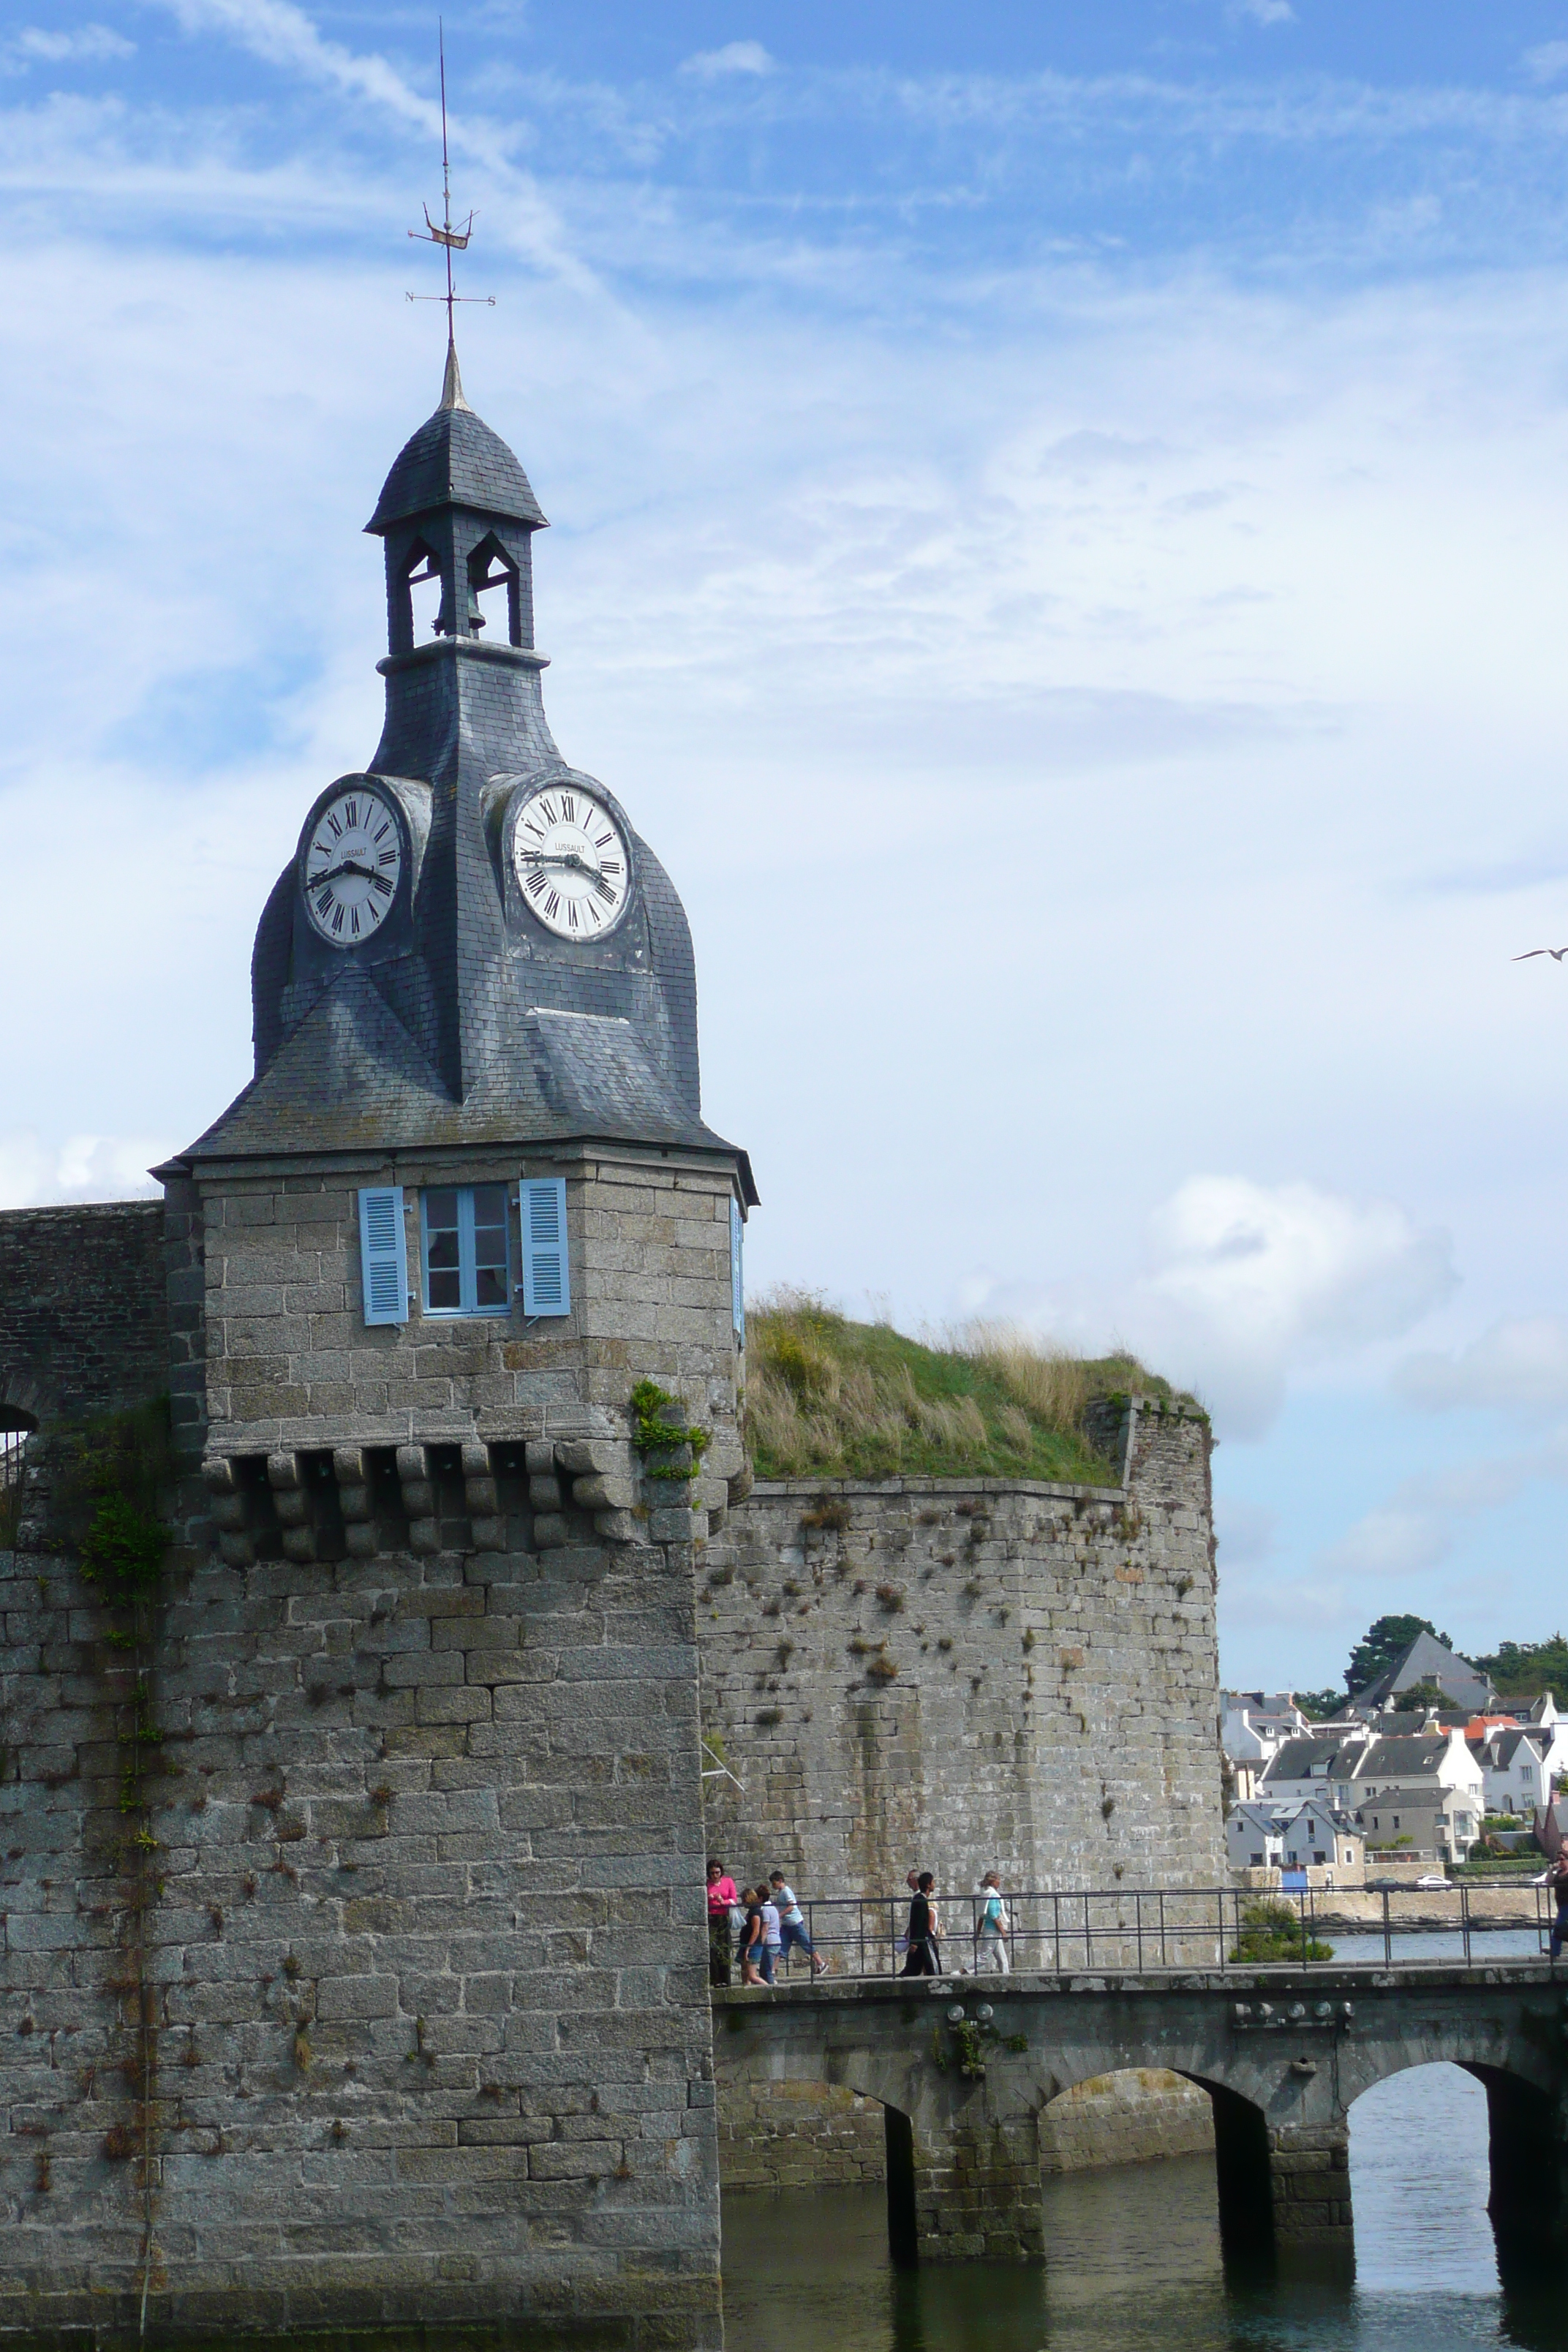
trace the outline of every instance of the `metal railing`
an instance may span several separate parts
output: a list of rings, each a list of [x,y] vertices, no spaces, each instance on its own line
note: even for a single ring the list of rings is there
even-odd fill
[[[859,1978],[910,1974],[1091,1973],[1100,1969],[1122,1971],[1373,1967],[1491,1957],[1526,1958],[1547,1953],[1553,1912],[1546,1887],[1533,1884],[1481,1889],[1452,1883],[1445,1888],[1311,1889],[1268,1893],[1231,1887],[1005,1892],[1009,1929],[1000,1947],[1007,1967],[998,1966],[998,1942],[983,1932],[985,1895],[938,1895],[936,1969],[910,1968],[906,1935],[910,1898],[827,1898],[801,1902],[812,1946],[835,1973]],[[804,1976],[810,1963],[797,1943],[780,1955],[779,1975]],[[1496,1938],[1531,1937],[1529,1948],[1500,1953]],[[1432,1953],[1436,1937],[1458,1940],[1458,1952]],[[1269,1937],[1260,1916],[1266,1906],[1276,1931]],[[1374,1948],[1346,1952],[1351,1940]]]

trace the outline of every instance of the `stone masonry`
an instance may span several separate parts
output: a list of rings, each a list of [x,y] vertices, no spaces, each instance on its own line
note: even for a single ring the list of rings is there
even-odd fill
[[[697,1601],[704,1729],[734,1776],[708,1781],[710,1842],[742,1874],[781,1864],[803,1896],[899,1896],[910,1866],[931,1867],[947,1893],[967,1895],[990,1866],[1016,1889],[1223,1883],[1208,1428],[1199,1417],[1132,1405],[1110,1437],[1124,1475],[1115,1490],[989,1480],[760,1483],[705,1549]]]
[[[350,1175],[208,1169],[171,1213],[175,1287],[199,1264],[205,1350],[180,1380],[205,1430],[205,1475],[185,1486],[179,1545],[145,1640],[55,1546],[48,1437],[37,1441],[18,1552],[5,1557],[5,1955],[0,2062],[8,2067],[10,2258],[0,2273],[0,2329],[132,2328],[144,2287],[156,2326],[170,2332],[384,2326],[423,2311],[450,2326],[510,2324],[525,2341],[702,2345],[718,2340],[716,2171],[700,1876],[692,1542],[735,1447],[728,1187],[692,1167],[568,1155],[574,1311],[544,1341],[513,1324],[363,1325]],[[666,1377],[716,1431],[701,1488],[652,1483],[626,1441],[629,1361]],[[126,1739],[154,1742],[145,1858],[127,1851]]]

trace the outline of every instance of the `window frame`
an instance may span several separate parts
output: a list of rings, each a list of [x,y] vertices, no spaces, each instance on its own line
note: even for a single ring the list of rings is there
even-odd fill
[[[510,1319],[515,1286],[512,1250],[513,1202],[510,1184],[502,1179],[480,1183],[431,1184],[420,1188],[420,1305],[422,1320]],[[428,1195],[434,1191],[453,1192],[458,1201],[459,1305],[456,1307],[437,1307],[430,1304],[430,1227],[428,1213]],[[475,1194],[479,1190],[500,1190],[505,1205],[502,1224],[506,1250],[504,1302],[484,1305],[477,1303],[478,1270],[475,1244]]]

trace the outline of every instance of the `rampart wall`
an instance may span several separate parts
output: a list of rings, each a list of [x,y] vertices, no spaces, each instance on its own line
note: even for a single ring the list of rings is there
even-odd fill
[[[0,1213],[0,1402],[40,1422],[57,1418],[85,1419],[167,1392],[170,1378],[170,1342],[165,1266],[163,1202],[160,1199]]]
[[[1217,1688],[1207,1423],[1197,1416],[1129,1405],[1114,1439],[1124,1477],[1116,1490],[993,1480],[760,1483],[708,1545],[698,1579],[704,1732],[732,1776],[707,1781],[710,1844],[742,1875],[781,1864],[805,1897],[900,1895],[910,1866],[932,1868],[942,1889],[967,1894],[991,1866],[1014,1888],[1219,1885],[1224,1878],[1216,1719]]]

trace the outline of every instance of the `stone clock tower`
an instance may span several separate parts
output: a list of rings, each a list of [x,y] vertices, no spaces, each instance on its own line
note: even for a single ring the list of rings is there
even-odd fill
[[[185,1712],[203,1803],[182,1825],[181,1916],[223,1927],[181,1934],[173,2014],[193,2021],[179,2118],[160,2113],[152,2274],[162,2321],[233,2330],[411,2323],[523,2327],[522,2341],[719,2341],[717,2183],[702,1886],[693,1551],[740,1492],[741,1232],[754,1194],[747,1158],[702,1123],[691,939],[676,891],[614,793],[565,764],[545,722],[533,626],[531,543],[546,520],[514,455],[468,405],[451,353],[440,404],[397,457],[368,527],[385,549],[385,726],[369,766],[326,784],[262,913],[253,960],[255,1077],[212,1128],[162,1171],[173,1213],[175,1441],[201,1463],[212,1530],[160,1663],[158,1706]],[[707,1433],[695,1452],[652,1448],[627,1400],[647,1381],[667,1392],[666,1420]],[[416,634],[415,591],[439,583],[433,633]]]

